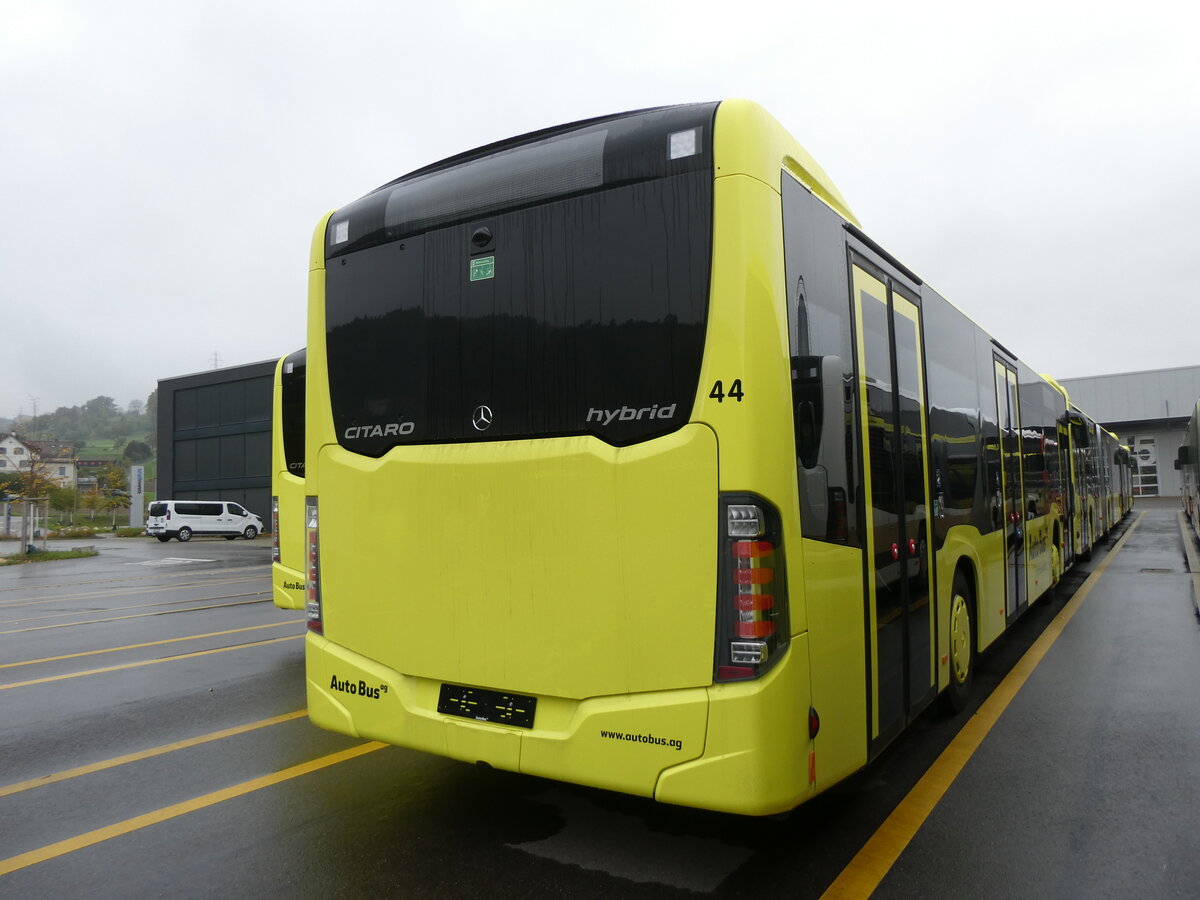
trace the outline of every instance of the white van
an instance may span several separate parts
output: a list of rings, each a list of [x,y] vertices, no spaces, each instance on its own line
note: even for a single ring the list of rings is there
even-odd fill
[[[223,501],[187,501],[166,500],[153,502],[149,506],[146,532],[167,543],[173,536],[183,543],[190,540],[193,535],[221,535],[231,541],[240,535],[248,540],[254,539],[263,529],[262,520],[236,503]]]

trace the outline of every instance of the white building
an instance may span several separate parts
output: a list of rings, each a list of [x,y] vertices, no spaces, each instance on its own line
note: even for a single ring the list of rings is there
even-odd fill
[[[0,433],[0,475],[29,468],[33,457],[28,445],[11,433]]]
[[[1185,429],[1200,397],[1200,365],[1186,367],[1059,380],[1075,405],[1118,436],[1131,450],[1138,466],[1135,476],[1135,493],[1145,496],[1178,496],[1180,492],[1179,476],[1174,464]]]
[[[0,474],[28,470],[36,460],[40,467],[39,471],[47,478],[62,487],[74,487],[77,475],[77,465],[72,444],[56,441],[22,441],[14,433],[0,434]]]

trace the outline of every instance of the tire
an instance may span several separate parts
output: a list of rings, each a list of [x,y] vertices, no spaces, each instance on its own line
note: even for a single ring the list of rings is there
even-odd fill
[[[975,664],[974,627],[975,606],[969,583],[964,573],[960,570],[954,574],[949,622],[950,683],[943,695],[945,708],[948,713],[955,714],[961,712],[969,702],[972,690]]]
[[[228,541],[235,540],[237,536],[238,535],[224,535],[224,538]]]
[[[247,526],[243,534],[246,540],[253,540],[257,536],[258,532],[255,526]]]
[[[157,540],[164,543],[169,542],[171,536],[167,535],[157,535]]]
[[[191,529],[185,526],[180,529],[177,535],[177,539],[181,542],[191,541],[192,533]]]

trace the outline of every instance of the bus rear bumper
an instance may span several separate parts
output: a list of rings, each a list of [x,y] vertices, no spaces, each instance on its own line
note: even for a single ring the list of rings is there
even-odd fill
[[[574,700],[539,695],[532,729],[460,718],[437,712],[441,682],[397,673],[311,632],[306,639],[308,717],[321,728],[471,762],[483,762],[497,768],[633,794],[678,804],[753,814],[773,813],[797,804],[808,790],[806,761],[797,759],[793,733],[807,720],[807,701],[798,704],[794,692],[807,674],[807,658],[795,648],[769,675],[757,682]],[[768,704],[780,712],[767,716],[764,711]],[[717,717],[710,723],[710,706]]]
[[[807,733],[810,702],[807,634],[792,638],[787,654],[769,673],[755,681],[713,685],[710,689],[709,724],[704,755],[663,772],[655,793],[656,800],[673,804],[720,810],[746,815],[771,815],[789,810],[816,794],[816,744]]]
[[[305,575],[301,572],[278,563],[272,563],[272,592],[274,605],[279,608],[286,609],[301,610],[305,608]]]

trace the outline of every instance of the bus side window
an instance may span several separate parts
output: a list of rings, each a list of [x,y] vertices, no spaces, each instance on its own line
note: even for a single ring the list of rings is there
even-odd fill
[[[792,357],[792,369],[795,433],[801,500],[802,527],[806,533],[834,541],[846,541],[847,535],[845,440],[845,414],[843,398],[843,361],[837,356]]]

